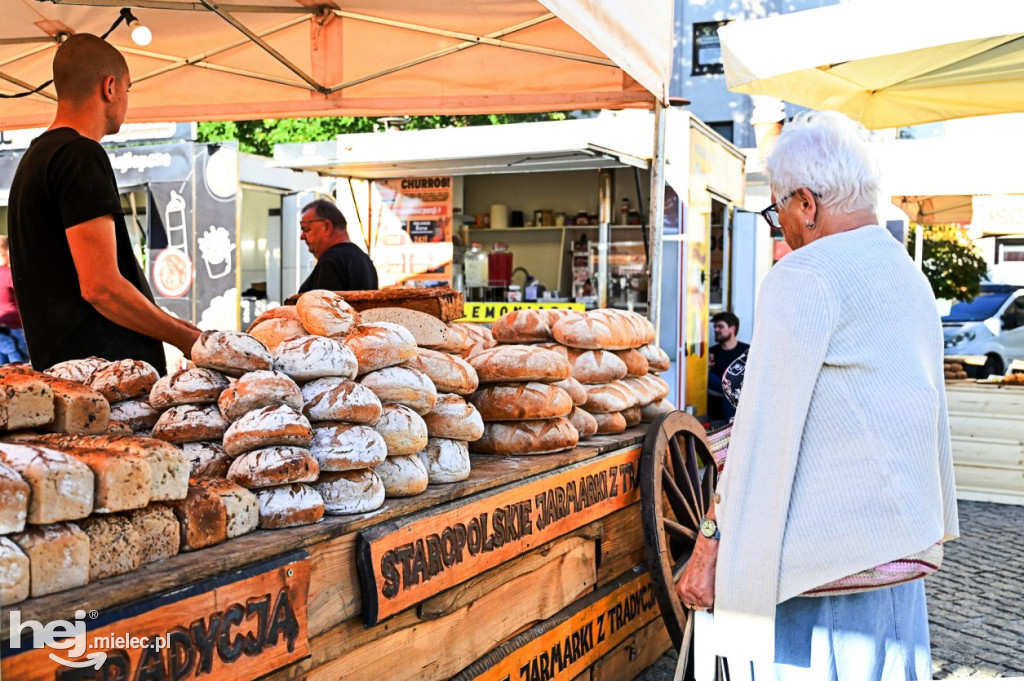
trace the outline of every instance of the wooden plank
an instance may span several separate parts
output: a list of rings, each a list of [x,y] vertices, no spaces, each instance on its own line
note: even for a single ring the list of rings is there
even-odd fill
[[[1015,469],[1024,469],[1024,445],[1002,441],[979,438],[970,438],[952,437],[953,463],[958,464]]]
[[[356,532],[311,546],[309,550],[311,570],[310,587],[308,602],[310,636],[317,636],[343,621],[359,615],[361,611],[361,597],[355,565]]]
[[[363,618],[371,626],[477,575],[638,500],[639,447],[629,447],[512,485],[393,522],[381,524],[360,533],[357,544],[357,565],[363,597]]]
[[[1002,441],[1024,447],[1024,406],[1019,413],[1012,415],[981,412],[969,415],[965,414],[951,415],[950,420],[951,435],[956,438],[982,438],[987,440]]]
[[[56,631],[72,633],[76,648],[46,646],[45,640],[35,640],[31,628],[25,629],[17,648],[4,644],[0,672],[4,678],[22,681],[105,679],[176,678],[194,677],[255,679],[291,663],[309,654],[306,607],[311,568],[305,551],[295,553],[191,586],[178,592],[154,597],[114,611],[93,614],[80,611],[74,622],[64,622]]]
[[[643,535],[640,503],[636,503],[628,507],[615,512],[602,520],[602,535],[599,544],[598,567],[598,586],[602,585],[626,572],[643,561]]]
[[[83,587],[22,602],[18,606],[23,620],[49,621],[74,619],[74,614],[78,609],[103,611],[233,570],[260,561],[340,537],[373,525],[521,480],[641,442],[645,433],[645,428],[634,428],[616,436],[598,436],[587,441],[586,445],[558,454],[524,457],[472,456],[472,473],[468,480],[452,484],[432,486],[423,494],[411,498],[387,500],[382,508],[372,513],[348,516],[328,517],[314,525],[271,531],[258,531],[200,551],[183,554],[141,567],[137,572],[91,583]],[[0,617],[0,642],[8,639],[9,619]]]
[[[309,681],[360,681],[429,681],[435,679],[448,679],[528,623],[548,619],[593,589],[595,557],[593,543],[587,542],[545,564],[532,573],[523,575],[483,595],[476,601],[440,619],[405,627],[387,636],[387,630],[394,622],[415,615],[413,610],[366,632],[357,621],[350,621],[352,635],[364,630],[369,638],[365,643],[339,655],[316,639],[312,643],[313,653],[326,662],[301,676]],[[331,638],[340,646],[345,645],[342,636],[335,636]]]
[[[1024,411],[1024,388],[1017,386],[1002,386],[994,384],[982,384],[967,383],[953,385],[947,384],[947,408],[950,414],[951,420],[957,415],[964,414],[975,414],[982,413],[1015,415]]]
[[[1017,471],[995,468],[984,468],[975,466],[961,465],[954,463],[954,473],[957,489],[971,490],[977,492],[990,492],[1004,494],[1024,494],[1024,471]]]
[[[635,632],[661,616],[659,611],[650,578],[646,571],[639,568],[574,604],[556,616],[496,649],[458,674],[454,681],[478,680],[483,681],[548,681],[556,679],[571,679],[626,640]]]
[[[596,662],[591,669],[593,681],[619,681],[636,677],[640,672],[654,664],[660,657],[673,646],[662,618],[658,618],[633,634],[608,654]]]

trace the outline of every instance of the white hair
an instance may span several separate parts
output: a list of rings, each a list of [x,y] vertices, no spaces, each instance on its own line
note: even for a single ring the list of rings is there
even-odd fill
[[[765,169],[772,189],[777,199],[781,201],[801,186],[813,191],[821,204],[841,214],[876,208],[881,181],[880,171],[870,145],[870,133],[859,123],[836,111],[809,111],[799,114],[785,125],[773,150],[766,160]]]

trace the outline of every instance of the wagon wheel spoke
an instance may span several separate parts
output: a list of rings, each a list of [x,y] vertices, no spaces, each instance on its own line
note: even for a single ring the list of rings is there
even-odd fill
[[[684,497],[683,493],[679,488],[667,469],[662,469],[662,476],[663,490],[668,501],[677,520],[681,522],[686,522],[687,515],[692,522],[692,527],[696,529],[699,525],[699,518],[695,515],[692,501]]]
[[[704,507],[705,515],[714,497],[716,481],[714,473],[712,469],[713,463],[706,468],[701,484],[702,490],[701,496]]]
[[[683,490],[689,494],[689,502],[692,507],[697,508],[699,504],[697,492],[695,488],[695,478],[690,477],[689,472],[689,467],[686,461],[686,457],[679,446],[678,439],[674,436],[669,438],[668,443],[673,462],[673,479],[677,481],[677,487],[680,479],[685,483]]]
[[[680,524],[667,519],[662,522],[666,531],[674,536],[696,542],[697,532]]]

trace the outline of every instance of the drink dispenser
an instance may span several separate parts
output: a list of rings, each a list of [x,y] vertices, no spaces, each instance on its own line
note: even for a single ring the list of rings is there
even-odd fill
[[[492,252],[488,255],[488,266],[491,301],[504,301],[511,281],[513,266],[513,255],[508,249],[507,245],[503,243],[494,243]]]
[[[489,283],[489,256],[480,243],[473,243],[463,256],[463,268],[466,290],[466,300],[473,302],[485,302]]]

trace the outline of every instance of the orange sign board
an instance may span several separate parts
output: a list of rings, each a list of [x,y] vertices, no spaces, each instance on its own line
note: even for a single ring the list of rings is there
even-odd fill
[[[649,574],[637,568],[618,581],[571,606],[554,618],[544,623],[544,630],[533,638],[530,631],[504,645],[491,655],[497,660],[492,666],[474,676],[464,673],[457,678],[471,678],[481,681],[552,681],[558,679],[573,679],[637,631],[660,615]]]
[[[309,655],[306,608],[311,568],[306,552],[296,552],[182,589],[131,604],[109,613],[79,611],[67,615],[76,619],[55,624],[63,639],[57,646],[48,645],[48,631],[54,630],[54,623],[21,621],[16,608],[4,610],[3,616],[12,618],[12,641],[20,630],[17,648],[6,642],[3,647],[0,677],[22,681],[69,681],[131,679],[181,679],[203,677],[213,679],[255,679]]]
[[[369,528],[361,533],[357,542],[357,565],[362,588],[364,620],[369,626],[552,540],[639,500],[638,473],[641,448],[633,447],[617,451],[458,502]]]

